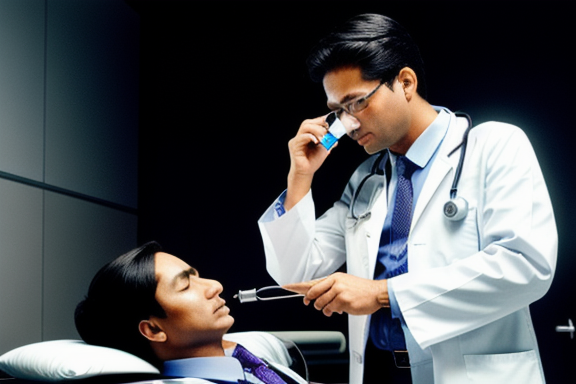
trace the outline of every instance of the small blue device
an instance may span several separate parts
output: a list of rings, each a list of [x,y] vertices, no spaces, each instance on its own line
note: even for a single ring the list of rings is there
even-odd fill
[[[332,112],[326,116],[326,122],[329,126],[328,131],[323,137],[320,142],[327,150],[330,150],[338,140],[340,138],[346,134],[346,129],[344,125],[338,117],[337,118],[336,112]]]

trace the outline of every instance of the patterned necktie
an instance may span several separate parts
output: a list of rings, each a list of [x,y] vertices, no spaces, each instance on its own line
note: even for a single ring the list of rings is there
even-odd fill
[[[393,247],[391,251],[391,258],[401,260],[406,258],[407,248],[407,240],[410,230],[412,214],[413,196],[413,191],[411,177],[414,171],[419,167],[404,156],[398,156],[396,165],[397,171],[397,183],[395,203],[391,226],[392,243]],[[407,268],[402,272],[407,272]]]
[[[398,156],[396,161],[397,181],[395,200],[389,231],[383,231],[380,246],[387,251],[385,254],[379,254],[374,276],[375,279],[389,278],[408,272],[407,257],[407,241],[411,225],[413,198],[413,190],[411,180],[412,175],[419,167],[404,156]],[[392,261],[388,263],[389,271],[383,266],[387,263],[379,260],[386,255]]]
[[[288,384],[280,376],[266,365],[262,360],[255,356],[238,343],[231,356],[239,360],[245,372],[249,373],[256,377],[264,383],[269,384]]]
[[[393,212],[388,212],[392,214],[389,231],[383,231],[380,246],[382,251],[378,256],[378,260],[375,267],[374,279],[387,279],[408,272],[407,255],[407,241],[411,225],[413,198],[413,190],[411,180],[412,173],[419,167],[404,156],[398,156],[396,161],[397,181],[396,193]],[[371,318],[370,331],[371,339],[378,348],[386,350],[406,350],[403,331],[399,320],[391,317],[390,308],[385,308],[373,314]]]

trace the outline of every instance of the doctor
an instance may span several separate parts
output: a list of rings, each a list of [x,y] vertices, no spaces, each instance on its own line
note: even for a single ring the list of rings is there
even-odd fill
[[[304,300],[327,315],[349,313],[350,383],[386,383],[451,384],[480,383],[533,384],[545,382],[528,305],[542,297],[550,286],[556,265],[557,234],[551,202],[536,156],[526,135],[518,127],[498,122],[485,123],[474,127],[447,109],[433,106],[426,101],[426,88],[419,51],[407,33],[398,23],[382,15],[366,14],[351,19],[320,42],[309,57],[308,66],[312,79],[323,83],[329,109],[337,112],[349,135],[371,155],[352,175],[340,199],[320,217],[316,219],[311,189],[314,174],[332,153],[319,144],[327,130],[326,115],[304,121],[289,145],[291,163],[287,188],[259,220],[269,273],[279,283],[306,296]],[[450,219],[443,206],[452,198],[459,199],[459,213]],[[333,273],[346,263],[347,273]],[[461,176],[452,187],[460,167]]]

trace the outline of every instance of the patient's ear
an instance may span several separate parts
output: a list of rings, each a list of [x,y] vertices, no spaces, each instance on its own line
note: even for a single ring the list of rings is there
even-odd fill
[[[140,333],[150,341],[161,342],[165,342],[167,339],[166,333],[152,320],[142,320],[139,324],[139,329]]]

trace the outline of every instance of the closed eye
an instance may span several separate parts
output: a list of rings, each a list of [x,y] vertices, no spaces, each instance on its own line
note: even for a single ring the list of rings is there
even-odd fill
[[[190,281],[191,281],[190,277],[199,277],[198,271],[194,268],[189,268],[191,269],[185,270],[183,271],[176,276],[175,281],[177,288],[178,286],[177,291],[181,292],[186,290],[190,288],[191,284]]]

